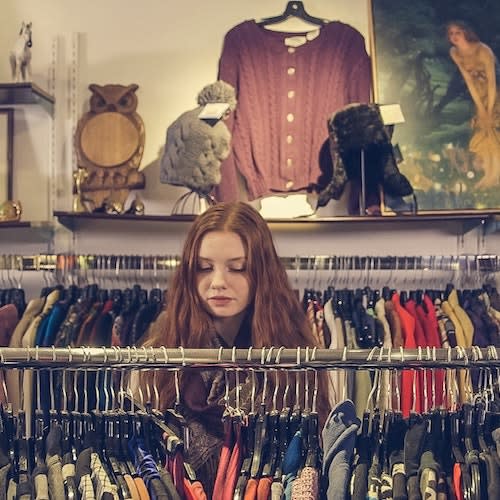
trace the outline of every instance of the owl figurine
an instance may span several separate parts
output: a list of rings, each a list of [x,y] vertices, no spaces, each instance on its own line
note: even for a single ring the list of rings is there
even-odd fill
[[[81,117],[78,123],[74,139],[78,168],[84,168],[88,174],[80,187],[85,204],[89,211],[97,210],[106,203],[116,203],[123,206],[131,189],[143,189],[145,185],[144,173],[138,171],[143,154],[145,137],[144,123],[137,111],[138,100],[136,93],[139,85],[133,84],[127,86],[116,84],[100,85],[92,84],[88,86],[92,93],[90,100],[90,110]]]

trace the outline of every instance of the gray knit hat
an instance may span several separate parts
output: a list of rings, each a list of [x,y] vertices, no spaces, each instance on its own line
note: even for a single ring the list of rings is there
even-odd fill
[[[223,120],[205,120],[199,118],[200,112],[207,103],[228,103],[230,112],[234,110],[236,106],[235,89],[224,81],[218,81],[203,88],[197,99],[199,107],[184,113],[167,128],[165,149],[161,161],[160,182],[187,187],[195,191],[207,195],[221,180],[220,165],[230,154],[230,145],[231,135]]]

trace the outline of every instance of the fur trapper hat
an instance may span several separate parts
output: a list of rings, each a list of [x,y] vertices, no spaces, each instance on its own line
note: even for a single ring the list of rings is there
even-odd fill
[[[391,141],[392,132],[384,124],[377,104],[350,104],[335,113],[328,121],[329,138],[328,143],[328,151],[331,162],[323,161],[322,166],[323,173],[318,180],[318,206],[324,206],[332,199],[339,199],[343,192],[347,180],[361,181],[361,151],[364,150],[366,184],[368,188],[376,188],[381,185],[386,192],[393,196],[406,196],[413,193],[413,189],[407,178],[398,169]]]
[[[221,180],[220,165],[230,154],[230,145],[231,135],[223,120],[209,121],[198,118],[199,113],[207,103],[228,103],[230,112],[236,108],[236,96],[234,88],[225,82],[218,81],[203,88],[198,95],[197,100],[199,107],[184,113],[168,127],[166,135],[166,143],[161,161],[160,182],[187,187],[201,194],[208,194]]]

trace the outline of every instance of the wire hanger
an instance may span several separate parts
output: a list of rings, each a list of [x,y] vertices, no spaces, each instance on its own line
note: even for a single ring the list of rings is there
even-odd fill
[[[293,17],[297,18],[317,26],[322,26],[328,23],[328,20],[310,15],[306,10],[302,1],[289,1],[287,4],[283,13],[273,17],[265,18],[258,22],[258,26],[266,26],[285,21],[290,18]]]

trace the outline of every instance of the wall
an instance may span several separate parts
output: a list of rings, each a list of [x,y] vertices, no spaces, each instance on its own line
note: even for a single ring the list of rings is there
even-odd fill
[[[51,61],[55,53],[57,81],[56,90],[56,120],[57,124],[56,169],[58,176],[58,191],[55,208],[70,209],[72,147],[71,110],[69,101],[75,90],[77,99],[77,118],[87,109],[88,83],[138,83],[139,111],[146,125],[146,141],[142,166],[147,176],[148,186],[145,192],[148,213],[167,213],[183,189],[159,184],[159,156],[164,144],[166,127],[183,112],[195,106],[196,95],[202,87],[216,79],[218,62],[224,34],[233,26],[246,19],[266,17],[282,12],[287,2],[280,0],[251,2],[222,0],[212,2],[160,0],[138,2],[111,0],[78,2],[74,0],[49,0],[41,3],[27,0],[3,0],[3,18],[9,20],[10,29],[5,29],[0,36],[0,54],[5,54],[0,70],[0,81],[9,81],[8,53],[16,38],[21,20],[33,20],[33,81],[46,89]],[[305,6],[311,14],[329,19],[341,19],[367,34],[368,28],[366,0],[350,2],[311,0]],[[16,119],[16,130],[29,132],[16,135],[16,151],[26,151],[26,136],[31,132],[39,137],[44,135],[42,129],[22,115]],[[16,159],[16,173],[30,163],[44,166],[44,159],[36,157],[35,150]],[[75,54],[78,58],[77,76],[79,81],[76,89],[70,89],[72,60]],[[18,180],[16,192],[29,199],[32,192]],[[40,213],[28,202],[25,215],[31,219]],[[44,177],[49,172],[39,172],[38,177]]]
[[[224,34],[232,27],[245,19],[266,17],[282,13],[286,0],[215,0],[208,2],[189,0],[144,0],[140,2],[112,0],[46,0],[42,2],[30,0],[2,0],[3,29],[0,33],[0,81],[10,81],[8,55],[22,20],[33,21],[33,81],[44,88],[48,87],[50,70],[55,72],[56,108],[54,122],[43,110],[23,107],[16,112],[15,161],[15,195],[24,203],[26,220],[49,220],[52,209],[71,210],[71,174],[75,165],[72,138],[75,122],[87,108],[89,83],[138,83],[139,111],[145,123],[146,141],[142,165],[147,181],[147,189],[142,193],[148,214],[169,214],[174,201],[185,191],[159,183],[159,160],[167,126],[183,112],[195,106],[196,95],[202,87],[216,79],[218,61]],[[357,226],[319,226],[307,231],[276,227],[275,236],[281,255],[336,254],[440,254],[498,252],[500,241],[498,233],[484,240],[480,232],[472,231],[463,236],[460,225],[396,224]],[[96,222],[83,228],[75,238],[62,227],[57,228],[55,245],[49,245],[49,250],[62,252],[72,249],[83,252],[124,253],[174,253],[179,251],[186,227],[156,225],[109,227]],[[330,19],[338,19],[354,26],[368,39],[368,0],[305,0],[305,8],[313,15]],[[7,237],[5,232],[1,236],[1,253],[35,251],[33,244],[25,247],[17,235]],[[331,202],[323,214],[337,213],[344,208]],[[47,243],[44,239],[38,251],[47,251]]]

